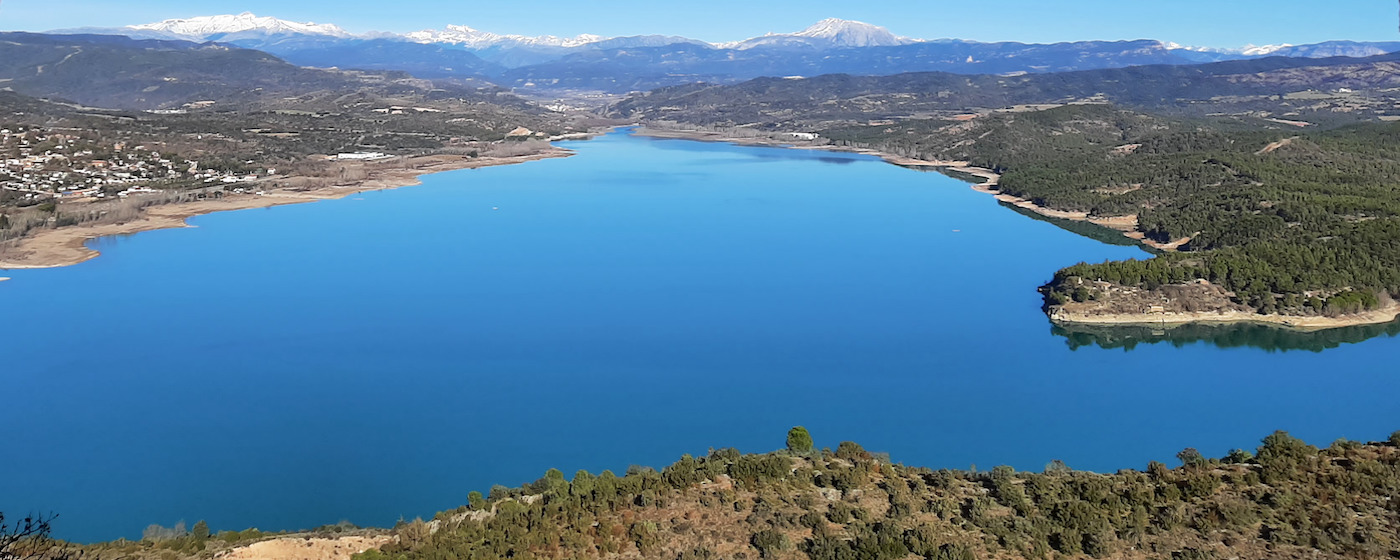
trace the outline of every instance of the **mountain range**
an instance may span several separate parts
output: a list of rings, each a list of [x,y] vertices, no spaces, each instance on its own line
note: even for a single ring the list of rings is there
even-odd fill
[[[530,36],[492,33],[461,25],[401,34],[373,32],[355,35],[333,24],[294,22],[247,13],[172,20],[117,28],[86,28],[51,32],[116,35],[134,38],[220,43],[267,52],[299,66],[404,71],[426,79],[484,79],[506,87],[547,90],[570,89],[621,93],[700,82],[728,84],[766,76],[811,76],[836,73],[879,75],[935,71],[962,74],[1002,74],[1043,73],[1159,64],[1180,65],[1275,56],[1296,57],[1372,56],[1400,51],[1400,43],[1366,43],[1339,41],[1300,46],[1288,45],[1226,49],[1192,47],[1152,40],[1124,41],[1089,41],[1051,44],[991,43],[950,39],[928,40],[897,36],[881,26],[830,18],[796,33],[776,33],[728,43],[712,43],[683,37],[656,35],[613,37],[585,34],[574,37]]]
[[[1338,57],[1322,59],[1274,57],[1193,65],[1150,65],[1016,76],[963,75],[940,72],[909,73],[887,76],[825,75],[807,79],[761,78],[733,85],[689,84],[634,94],[608,108],[613,117],[635,121],[671,121],[725,127],[746,126],[761,130],[790,125],[814,131],[838,122],[900,121],[916,115],[950,117],[1026,105],[1095,104],[1105,103],[1162,114],[1196,116],[1285,114],[1308,123],[1374,118],[1391,107],[1382,92],[1400,87],[1400,53],[1367,58]],[[1315,95],[1293,96],[1279,93],[1310,91]],[[1353,97],[1356,90],[1368,93]]]

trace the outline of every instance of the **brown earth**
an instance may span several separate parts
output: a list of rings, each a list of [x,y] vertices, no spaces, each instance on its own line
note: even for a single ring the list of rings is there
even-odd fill
[[[214,555],[216,560],[349,560],[353,554],[380,547],[395,540],[394,536],[384,535],[380,536],[357,536],[336,538],[288,537],[259,542],[248,546],[233,549]]]

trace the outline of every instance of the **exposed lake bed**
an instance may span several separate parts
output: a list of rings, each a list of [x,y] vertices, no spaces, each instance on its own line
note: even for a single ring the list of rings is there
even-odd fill
[[[6,461],[0,476],[34,483],[5,493],[3,509],[49,509],[63,514],[62,536],[90,540],[132,536],[149,523],[207,518],[215,528],[298,528],[339,521],[384,524],[457,506],[469,491],[533,480],[549,467],[623,470],[630,464],[665,465],[680,455],[733,444],[748,452],[776,448],[788,426],[806,424],[824,447],[852,439],[909,464],[964,468],[971,464],[1037,469],[1054,458],[1094,471],[1141,466],[1191,445],[1218,454],[1284,428],[1312,441],[1376,438],[1395,430],[1397,381],[1389,372],[1396,341],[1383,337],[1314,354],[1219,348],[1202,344],[1138,346],[1132,353],[1075,345],[1052,332],[1034,289],[1069,264],[1148,256],[1136,247],[1107,245],[1016,214],[954,179],[892,167],[871,156],[646,139],[617,134],[569,146],[578,157],[427,176],[423,186],[316,203],[196,217],[198,227],[95,241],[106,256],[67,269],[15,271],[0,298],[27,326],[10,340],[16,400],[0,418],[38,426],[7,444],[15,455],[39,460]]]

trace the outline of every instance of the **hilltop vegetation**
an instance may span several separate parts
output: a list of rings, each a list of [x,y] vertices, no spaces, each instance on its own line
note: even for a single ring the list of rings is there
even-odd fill
[[[1400,431],[1384,442],[1365,444],[1342,439],[1321,450],[1280,431],[1270,435],[1253,451],[1238,449],[1214,460],[1189,447],[1176,455],[1177,469],[1153,460],[1142,470],[1121,470],[1113,474],[1081,472],[1053,460],[1040,472],[1018,472],[1002,465],[987,472],[931,469],[901,465],[850,442],[817,451],[805,429],[794,428],[783,451],[746,455],[732,449],[713,450],[704,457],[687,456],[660,471],[636,466],[624,474],[579,472],[570,477],[553,468],[537,481],[518,488],[493,487],[488,495],[471,491],[466,504],[427,521],[402,522],[392,530],[393,542],[355,556],[355,560],[585,559],[589,558],[734,559],[968,560],[975,559],[1298,559],[1393,558],[1400,540]],[[38,558],[208,559],[236,547],[280,536],[252,530],[214,532],[201,521],[191,528],[150,526],[141,541],[119,541],[79,547],[47,540],[47,525],[39,538],[0,539],[0,553],[40,551]],[[385,534],[343,524],[290,535],[297,538]]]
[[[806,434],[789,438],[788,450],[755,456],[721,449],[701,458],[687,457],[660,471],[636,468],[621,476],[581,471],[568,479],[556,469],[521,489],[494,488],[488,497],[473,492],[468,504],[433,519],[402,524],[396,529],[400,542],[358,556],[358,560],[411,560],[513,558],[727,558],[893,559],[1054,558],[1382,558],[1400,546],[1400,433],[1390,443],[1365,445],[1342,440],[1321,451],[1280,431],[1266,438],[1256,452],[1236,450],[1223,459],[1207,459],[1191,448],[1177,455],[1184,465],[1174,470],[1154,461],[1144,470],[1102,474],[1077,472],[1055,461],[1038,474],[998,467],[988,472],[933,470],[899,465],[847,441],[833,450],[812,451]]]

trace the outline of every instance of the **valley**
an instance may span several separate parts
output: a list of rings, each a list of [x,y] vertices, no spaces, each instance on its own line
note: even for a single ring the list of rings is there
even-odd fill
[[[4,16],[101,26],[0,32],[0,299],[12,324],[0,337],[0,423],[15,427],[0,444],[0,560],[758,560],[1365,560],[1395,557],[1400,547],[1400,435],[1393,363],[1400,331],[1400,46],[1373,31],[1329,41],[1326,14],[1312,14],[1290,43],[1246,44],[1253,23],[1289,8],[1207,21],[1174,6],[1034,6],[1003,2],[986,24],[948,9],[906,5],[898,32],[845,17],[891,13],[888,6],[853,6],[832,18],[812,6],[705,7],[691,19],[730,21],[692,39],[674,6],[430,6],[414,0],[393,6],[336,4],[333,24],[260,16],[223,0],[231,15],[189,16],[188,7],[73,7],[79,17],[56,18],[6,4]],[[1173,18],[1185,44],[1132,31]],[[924,11],[938,12],[943,24],[986,40],[946,38]],[[521,34],[483,30],[513,11]],[[319,6],[286,6],[299,20]]]

